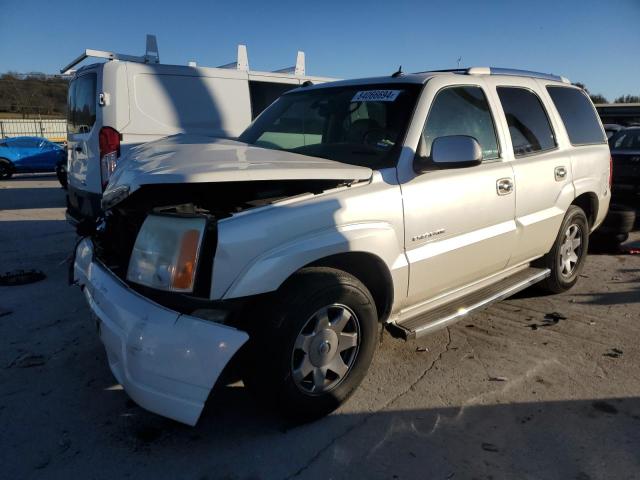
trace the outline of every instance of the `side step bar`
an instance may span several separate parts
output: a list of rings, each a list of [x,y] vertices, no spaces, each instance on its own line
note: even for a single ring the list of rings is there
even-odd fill
[[[538,268],[530,267],[516,273],[493,284],[471,293],[451,303],[439,307],[415,317],[390,325],[406,339],[417,338],[454,323],[471,312],[487,307],[491,304],[504,299],[544,279],[550,275],[550,270],[546,268]]]

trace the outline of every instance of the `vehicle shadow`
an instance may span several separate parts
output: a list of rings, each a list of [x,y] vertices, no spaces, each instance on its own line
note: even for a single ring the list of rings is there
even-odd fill
[[[190,428],[153,415],[134,407],[128,409],[127,427],[119,430],[116,440],[144,454],[147,474],[161,475],[200,463],[201,478],[354,478],[546,478],[571,479],[627,478],[640,468],[640,397],[614,398],[426,408],[356,413],[337,413],[308,425],[294,426],[261,405],[242,387],[222,387],[216,393],[216,400],[210,404],[196,427]]]

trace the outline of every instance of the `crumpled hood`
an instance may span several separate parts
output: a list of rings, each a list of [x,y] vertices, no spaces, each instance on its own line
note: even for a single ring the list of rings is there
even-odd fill
[[[179,134],[141,145],[130,150],[129,154],[123,158],[112,176],[104,193],[105,198],[116,189],[128,188],[128,195],[144,185],[157,184],[194,183],[306,179],[319,180],[365,180],[371,178],[372,170],[368,168],[350,165],[330,160],[302,155],[283,151],[266,149],[231,140],[184,134]]]

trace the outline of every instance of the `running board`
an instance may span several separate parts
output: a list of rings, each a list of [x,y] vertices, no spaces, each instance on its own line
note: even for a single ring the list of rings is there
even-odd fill
[[[547,268],[539,268],[529,267],[486,287],[471,293],[451,303],[436,308],[409,319],[391,324],[392,328],[399,332],[401,336],[407,339],[420,337],[435,330],[446,327],[472,312],[486,307],[493,303],[504,299],[548,277],[551,271]]]

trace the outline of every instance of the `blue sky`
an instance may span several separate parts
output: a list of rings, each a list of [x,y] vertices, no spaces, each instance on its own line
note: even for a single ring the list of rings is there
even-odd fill
[[[184,64],[191,59],[204,66],[213,66],[233,61],[237,43],[247,43],[251,69],[269,70],[291,66],[298,48],[307,52],[307,73],[345,78],[391,73],[401,64],[406,72],[455,67],[458,57],[462,57],[461,65],[512,67],[555,73],[586,84],[592,93],[602,93],[610,99],[622,94],[640,94],[640,0],[543,0],[375,1],[271,1],[198,2],[158,0],[150,1],[0,0],[0,71],[41,71],[53,74],[87,47],[141,55],[146,32],[157,34],[162,63]]]

